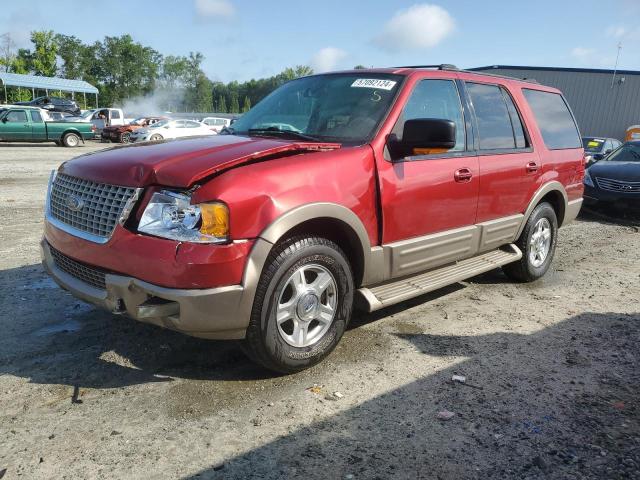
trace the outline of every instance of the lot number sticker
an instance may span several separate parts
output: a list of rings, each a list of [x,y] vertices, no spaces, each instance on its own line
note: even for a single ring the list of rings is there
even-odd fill
[[[389,80],[381,79],[357,79],[352,83],[351,87],[370,88],[386,90],[390,90],[393,89],[397,82]]]

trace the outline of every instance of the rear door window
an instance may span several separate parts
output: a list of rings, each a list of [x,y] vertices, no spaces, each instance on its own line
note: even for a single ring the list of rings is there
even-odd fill
[[[113,110],[112,113],[112,118],[115,119],[120,119],[120,112],[117,110]]]
[[[42,123],[43,120],[41,115],[40,112],[33,110],[30,112],[32,121],[36,123]]]
[[[506,90],[502,89],[503,94],[511,120],[515,142],[516,148],[524,148],[528,147],[527,137],[526,137],[524,129],[522,120],[509,93]]]
[[[512,149],[516,149],[516,141],[514,137],[514,129],[511,122],[511,118],[501,89],[496,85],[491,85],[475,83],[466,83],[468,93],[474,109],[477,121],[480,150],[489,150]]]
[[[529,89],[523,89],[524,95],[532,110],[545,144],[549,150],[560,149],[569,149],[580,148],[582,145],[577,126],[567,104],[560,94]]]

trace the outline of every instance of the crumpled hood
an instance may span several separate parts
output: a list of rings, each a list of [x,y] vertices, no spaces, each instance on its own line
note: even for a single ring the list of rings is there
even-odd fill
[[[247,137],[227,135],[212,136],[180,139],[157,143],[133,145],[108,149],[80,156],[62,165],[59,171],[69,175],[109,184],[136,187],[151,185],[158,185],[188,188],[199,180],[227,168],[258,159],[298,152],[302,153],[306,152],[328,150],[339,148],[341,144],[305,142],[259,137]]]
[[[590,166],[588,170],[592,177],[599,177],[630,182],[640,182],[640,161],[636,162],[599,161]]]

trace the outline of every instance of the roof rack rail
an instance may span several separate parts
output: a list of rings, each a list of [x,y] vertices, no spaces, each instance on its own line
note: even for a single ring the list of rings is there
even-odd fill
[[[439,70],[451,70],[455,71],[460,70],[455,65],[451,64],[435,64],[431,65],[418,65],[400,66],[395,68],[433,68]]]

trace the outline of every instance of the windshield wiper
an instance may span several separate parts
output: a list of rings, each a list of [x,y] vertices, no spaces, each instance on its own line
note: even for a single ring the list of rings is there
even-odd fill
[[[319,138],[315,137],[291,130],[281,130],[277,128],[273,127],[267,128],[257,128],[249,129],[247,134],[251,135],[278,136],[287,137],[291,138],[316,142],[322,141]]]

